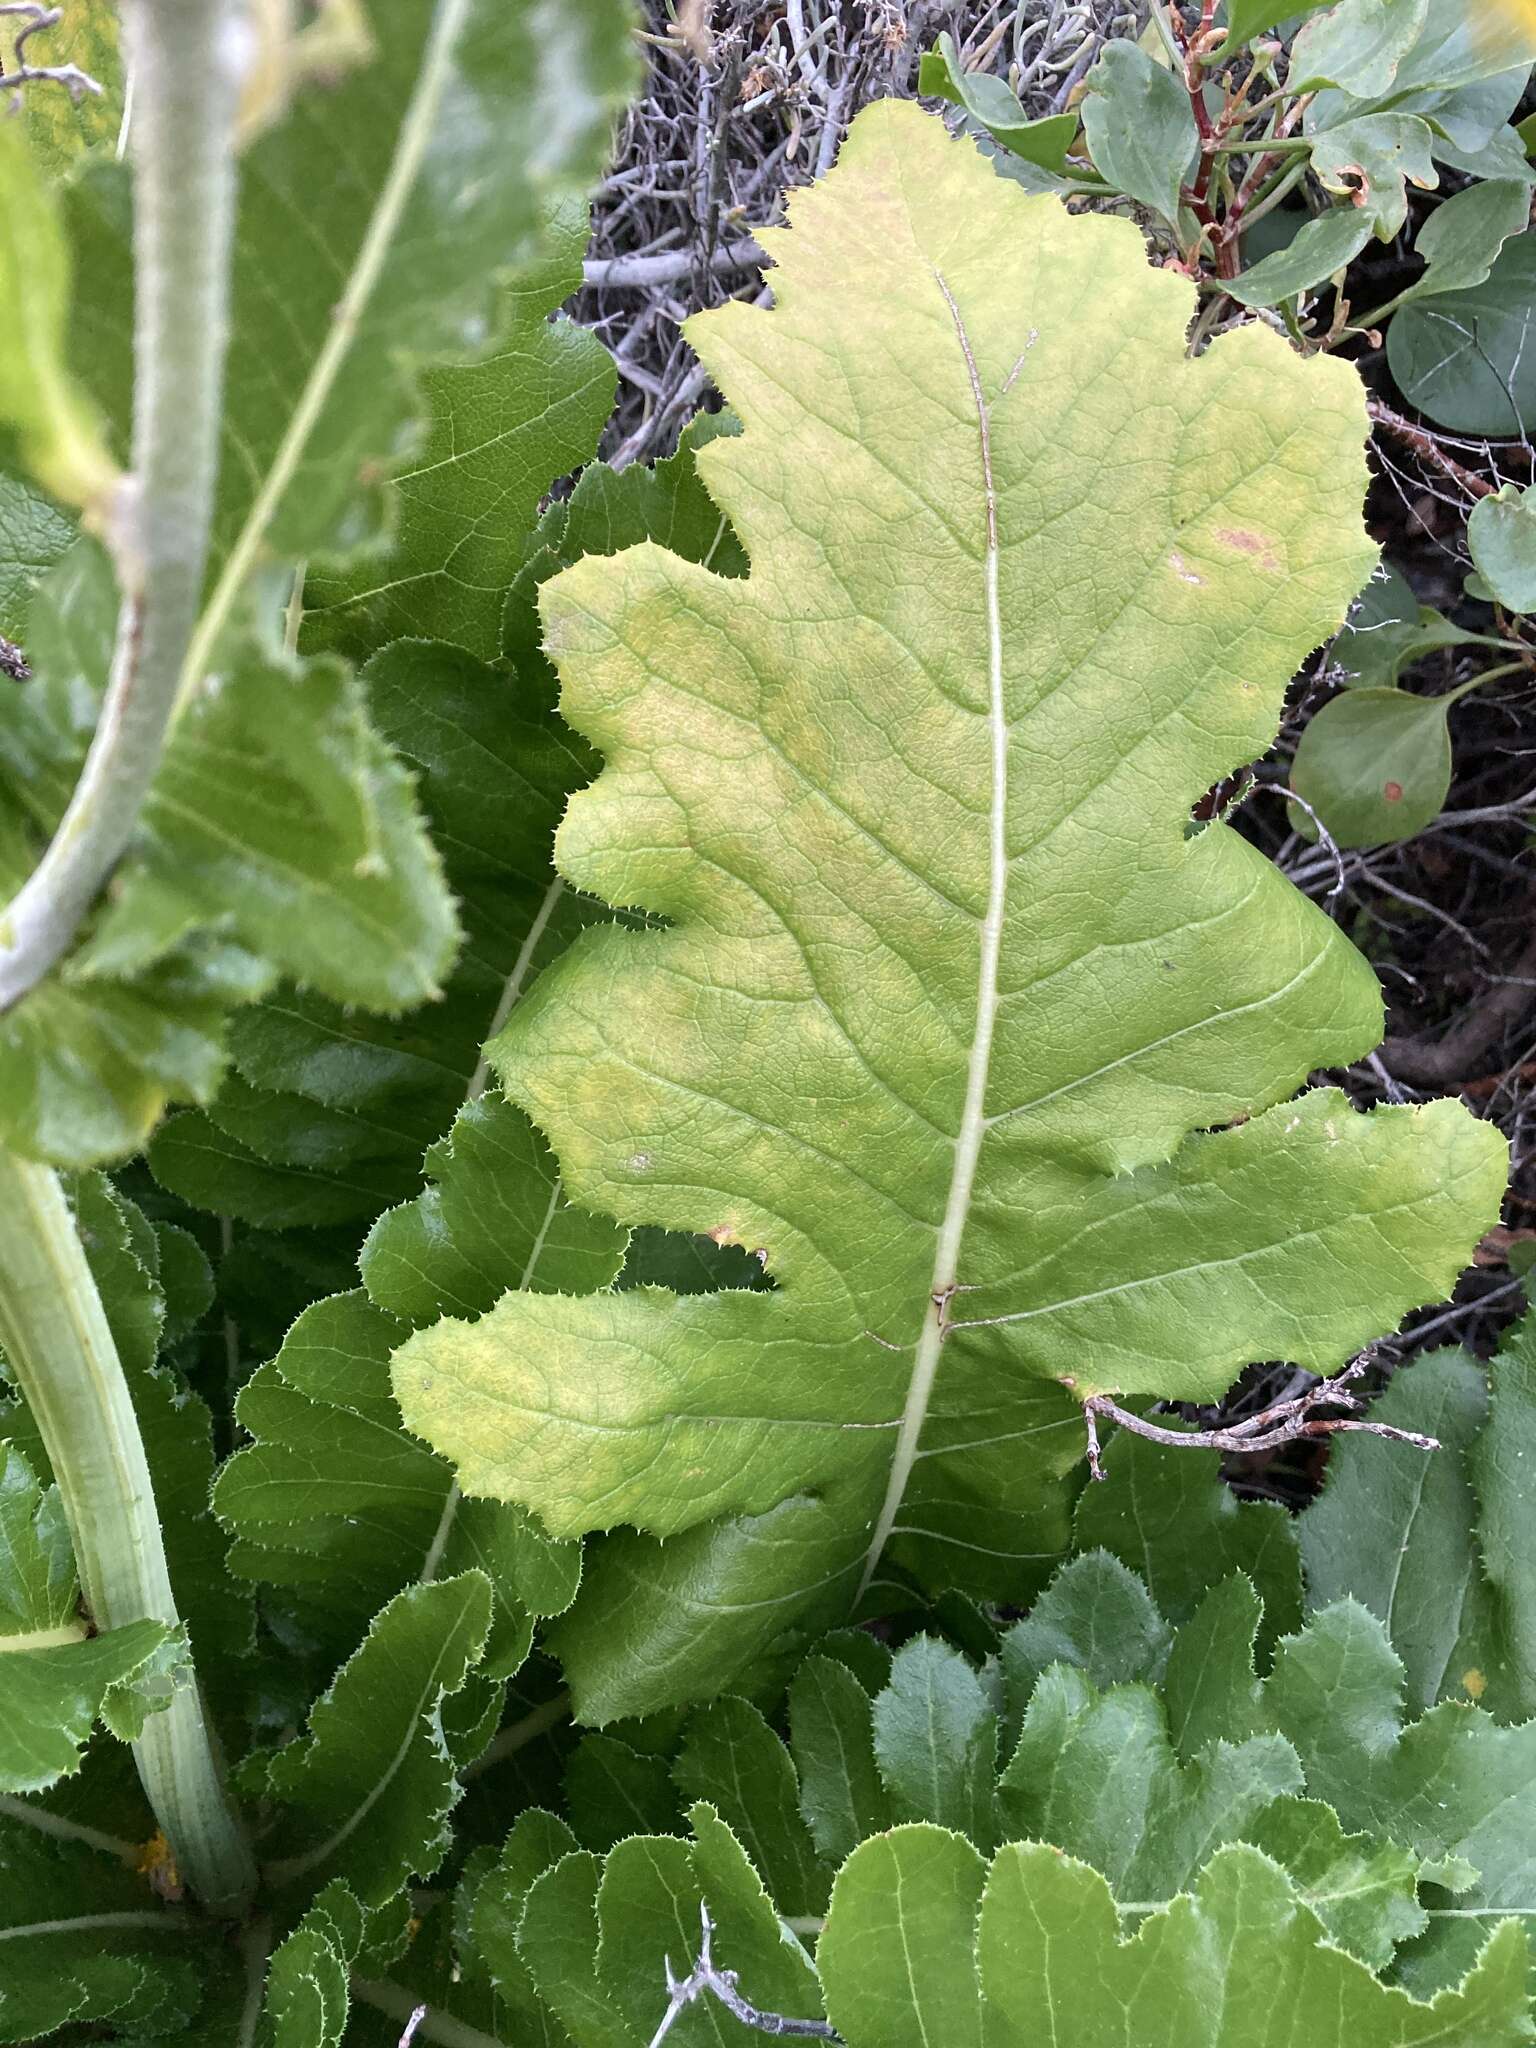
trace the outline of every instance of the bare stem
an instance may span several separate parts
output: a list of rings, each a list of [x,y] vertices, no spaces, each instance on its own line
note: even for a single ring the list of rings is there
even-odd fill
[[[1475,498],[1492,495],[1495,485],[1449,456],[1429,430],[1415,424],[1373,398],[1366,403],[1369,416],[1375,425]]]
[[[68,1520],[85,1599],[98,1626],[106,1630],[146,1618],[180,1626],[142,1434],[117,1350],[63,1190],[53,1171],[0,1150],[0,1344],[43,1440]],[[227,1796],[199,1692],[190,1684],[148,1720],[132,1748],[145,1792],[181,1870],[206,1908],[238,1915],[255,1889],[255,1864]]]
[[[161,757],[202,590],[216,475],[235,185],[235,122],[245,43],[245,0],[125,0],[124,22],[136,96],[134,129],[136,318],[133,476],[112,516],[110,537],[122,598],[116,642],[100,718],[76,789],[44,857],[0,919],[0,1011],[28,993],[66,951],[88,909],[128,845]]]
[[[695,1965],[686,1979],[676,1979],[668,1957],[665,1966],[670,2003],[649,2047],[659,2048],[685,2009],[706,1993],[714,1997],[743,2025],[770,2036],[804,2038],[838,2042],[843,2039],[828,2022],[767,2012],[752,2005],[739,1993],[737,1973],[716,1967],[712,1955],[713,1926],[707,1903],[701,1903],[701,1942]]]
[[[1083,1402],[1091,1478],[1104,1480],[1097,1424],[1102,1417],[1137,1435],[1173,1448],[1250,1453],[1276,1448],[1288,1442],[1349,1432],[1368,1433],[1430,1451],[1442,1448],[1437,1438],[1360,1417],[1361,1398],[1350,1387],[1365,1369],[1368,1359],[1363,1353],[1336,1376],[1321,1381],[1304,1394],[1275,1404],[1231,1426],[1207,1430],[1167,1429],[1119,1406],[1107,1395],[1092,1395]],[[1339,1406],[1355,1412],[1342,1417],[1318,1417],[1315,1411],[1323,1406]]]

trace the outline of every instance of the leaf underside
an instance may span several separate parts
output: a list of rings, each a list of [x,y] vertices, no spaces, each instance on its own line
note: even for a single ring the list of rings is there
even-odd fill
[[[1100,1389],[1210,1399],[1256,1356],[1325,1369],[1450,1281],[1502,1190],[1500,1139],[1450,1103],[1357,1117],[1333,1091],[1290,1099],[1309,1071],[1358,1057],[1378,1036],[1381,1002],[1367,965],[1252,847],[1220,824],[1187,835],[1189,805],[1272,738],[1289,675],[1338,622],[1373,562],[1360,522],[1365,418],[1355,374],[1250,326],[1187,358],[1188,283],[1148,268],[1135,230],[1013,190],[915,108],[889,102],[860,116],[834,175],[796,199],[791,230],[770,236],[776,309],[719,308],[690,332],[744,430],[701,451],[700,471],[752,560],[749,578],[725,580],[650,545],[573,567],[544,587],[544,615],[567,718],[608,763],[561,827],[556,857],[578,888],[669,919],[667,930],[590,930],[535,988],[490,1051],[507,1092],[549,1134],[573,1200],[625,1222],[712,1233],[764,1252],[777,1292],[683,1300],[662,1292],[508,1298],[475,1324],[442,1322],[397,1352],[394,1383],[409,1424],[458,1464],[464,1488],[522,1502],[559,1535],[613,1529],[557,1642],[585,1717],[599,1720],[715,1689],[815,1619],[840,1618],[884,1568],[998,1597],[1025,1597],[1062,1546],[1079,1396]]]

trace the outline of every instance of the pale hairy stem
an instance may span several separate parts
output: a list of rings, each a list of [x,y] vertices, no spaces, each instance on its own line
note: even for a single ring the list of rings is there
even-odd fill
[[[63,1188],[53,1171],[0,1149],[0,1345],[42,1437],[67,1516],[85,1600],[99,1629],[149,1619],[179,1627],[147,1456],[124,1372]],[[132,1749],[146,1795],[183,1875],[206,1908],[238,1915],[256,1883],[254,1861],[230,1802],[199,1692],[194,1683],[177,1691],[167,1707],[150,1715]]]
[[[67,950],[93,901],[128,846],[161,758],[201,597],[217,468],[235,182],[235,123],[247,42],[245,0],[124,0],[124,30],[135,90],[134,157],[135,372],[132,476],[106,518],[120,590],[117,636],[99,721],[76,789],[44,857],[0,918],[0,1011],[31,990]]]

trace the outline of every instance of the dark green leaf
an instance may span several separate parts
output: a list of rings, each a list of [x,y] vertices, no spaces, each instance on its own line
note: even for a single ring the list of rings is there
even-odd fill
[[[365,1640],[312,1712],[309,1733],[266,1761],[264,1790],[280,1807],[276,1828],[264,1843],[268,1879],[279,1891],[342,1877],[366,1904],[382,1905],[414,1874],[430,1876],[448,1847],[446,1822],[459,1790],[438,1719],[444,1697],[461,1686],[485,1643],[491,1612],[491,1588],[483,1572],[467,1570],[456,1578],[407,1588],[376,1617]]]
[[[844,1664],[826,1656],[812,1656],[794,1677],[789,1696],[792,1753],[799,1777],[801,1809],[817,1850],[829,1864],[838,1865],[863,1838],[889,1828],[893,1819],[891,1802],[875,1756],[873,1706],[870,1694]]]
[[[1536,235],[1523,232],[1505,241],[1484,281],[1469,289],[1423,296],[1404,308],[1388,328],[1387,352],[1390,371],[1405,399],[1437,424],[1455,431],[1496,435],[1516,435],[1536,413],[1536,352],[1527,347],[1531,302],[1536,293]]]
[[[76,533],[72,523],[46,498],[21,479],[0,472],[0,633],[13,641],[25,641],[27,616],[35,583],[67,553]]]
[[[1431,823],[1444,807],[1453,768],[1447,718],[1451,699],[1425,697],[1394,689],[1356,688],[1328,703],[1312,717],[1301,737],[1292,763],[1291,787],[1306,800],[1336,844],[1349,849],[1407,840]],[[1299,807],[1292,807],[1293,828],[1316,837],[1316,828]]]
[[[1518,179],[1500,177],[1470,185],[1441,203],[1418,230],[1413,251],[1425,261],[1426,269],[1403,296],[1409,301],[1483,285],[1506,242],[1523,231],[1528,222],[1531,198],[1529,185]]]
[[[1426,122],[1410,115],[1386,113],[1360,116],[1341,123],[1312,138],[1311,170],[1325,188],[1342,197],[1369,222],[1378,240],[1392,240],[1406,223],[1408,208],[1407,185],[1429,190],[1439,182],[1431,156],[1432,133]]]
[[[1171,223],[1178,221],[1181,187],[1191,171],[1198,148],[1198,137],[1188,93],[1182,83],[1137,44],[1120,39],[1108,42],[1087,78],[1081,111],[1094,168],[1113,186]]]
[[[1159,1612],[1177,1626],[1189,1621],[1208,1591],[1237,1571],[1244,1572],[1263,1598],[1266,1641],[1297,1625],[1301,1616],[1301,1571],[1294,1521],[1281,1507],[1243,1502],[1218,1478],[1219,1454],[1162,1447],[1123,1431],[1108,1445],[1105,1456],[1106,1483],[1088,1486],[1078,1501],[1073,1546],[1080,1551],[1102,1546],[1145,1581]]]
[[[672,1833],[679,1825],[678,1800],[666,1758],[640,1752],[625,1742],[607,1733],[588,1732],[582,1737],[566,1761],[564,1788],[566,1809],[581,1845],[601,1854],[626,1837],[650,1833]]]
[[[1226,284],[1229,295],[1246,306],[1275,306],[1303,292],[1316,289],[1349,266],[1371,238],[1371,220],[1352,206],[1334,209],[1306,223],[1287,246],[1262,260]]]
[[[0,1827],[0,2042],[31,2043],[70,2023],[109,2023],[128,2041],[161,2035],[185,2038],[211,1958],[192,1941],[184,1918],[161,1902],[129,1864],[65,1833],[47,1832],[6,1815]]]
[[[472,363],[423,371],[419,391],[428,418],[419,449],[395,473],[395,530],[385,550],[333,569],[317,568],[305,578],[302,646],[333,649],[363,659],[396,638],[427,638],[449,642],[486,661],[498,655],[506,592],[520,566],[550,483],[588,460],[612,406],[615,378],[609,355],[591,332],[563,318],[550,318],[578,281],[587,225],[584,210],[568,209],[553,224],[547,260],[513,280],[495,344]]]
[[[691,1716],[672,1774],[683,1800],[708,1802],[735,1834],[784,1915],[817,1916],[825,1911],[830,1874],[820,1863],[813,1834],[801,1812],[801,1791],[794,1766],[780,1739],[750,1702],[728,1696]],[[797,1689],[807,1685],[818,1705],[817,1672],[826,1662],[813,1658],[796,1678]],[[839,1786],[845,1802],[855,1796],[851,1775],[843,1769]],[[805,1691],[799,1711],[803,1730]],[[839,1771],[833,1763],[828,1778]]]
[[[493,1622],[485,1660],[488,1673],[507,1676],[527,1656],[534,1615],[558,1612],[574,1597],[581,1564],[578,1546],[551,1541],[521,1514],[492,1502],[458,1498],[444,1462],[402,1430],[388,1387],[388,1359],[404,1328],[359,1292],[318,1302],[295,1324],[276,1360],[256,1373],[241,1394],[237,1417],[255,1441],[224,1464],[214,1490],[214,1507],[235,1539],[230,1570],[274,1589],[290,1644],[312,1650],[323,1673],[351,1649],[379,1607],[424,1570],[430,1557],[444,1574],[482,1567],[494,1589]]]
[[[1402,62],[1418,40],[1424,25],[1429,0],[1343,0],[1323,15],[1312,14],[1299,30],[1292,44],[1286,90],[1298,96],[1321,85],[1332,85],[1360,101],[1381,99],[1392,91]]]
[[[888,1686],[874,1701],[874,1738],[877,1761],[897,1820],[929,1820],[962,1834],[989,1853],[1001,1836],[995,1784],[998,1766],[998,1719],[995,1705],[963,1657],[928,1636],[918,1636],[902,1648],[895,1657]]]
[[[1005,1632],[1000,1657],[1010,1726],[1016,1731],[1038,1679],[1053,1663],[1067,1663],[1085,1672],[1100,1688],[1138,1679],[1158,1680],[1168,1656],[1171,1632],[1136,1573],[1105,1550],[1089,1550],[1065,1564],[1025,1617]]]

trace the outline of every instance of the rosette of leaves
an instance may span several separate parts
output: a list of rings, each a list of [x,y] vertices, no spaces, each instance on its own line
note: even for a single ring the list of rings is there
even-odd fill
[[[1011,189],[931,118],[892,103],[861,115],[838,167],[773,242],[776,309],[721,308],[689,331],[745,429],[702,452],[700,469],[753,565],[730,583],[653,546],[577,565],[545,586],[544,615],[568,718],[608,763],[567,814],[556,856],[572,883],[667,928],[590,930],[536,986],[489,1052],[508,1094],[549,1134],[572,1199],[627,1224],[709,1233],[762,1253],[774,1294],[523,1296],[419,1332],[395,1357],[406,1421],[454,1461],[466,1491],[522,1503],[560,1536],[605,1530],[577,1605],[553,1634],[584,1718],[600,1721],[729,1687],[816,1625],[887,1602],[901,1580],[1023,1599],[1061,1548],[1083,1431],[1077,1401],[1101,1389],[1209,1400],[1252,1358],[1281,1355],[1320,1371],[1450,1280],[1499,1200],[1502,1141],[1452,1104],[1355,1116],[1336,1092],[1291,1099],[1309,1070],[1358,1057],[1380,1033],[1380,998],[1365,963],[1252,848],[1220,824],[1191,834],[1188,808],[1213,781],[1267,746],[1292,669],[1338,625],[1373,560],[1360,528],[1365,412],[1354,373],[1249,327],[1188,359],[1189,283],[1148,269],[1136,231]]]
[[[821,2026],[829,2013],[847,2042],[908,2043],[919,2023],[935,2038],[1034,2035],[1048,2010],[1062,2044],[1140,2043],[1160,2017],[1186,2037],[1231,2048],[1253,2039],[1284,1983],[1287,2017],[1320,2041],[1519,2041],[1527,2037],[1526,1943],[1518,1923],[1531,1900],[1532,1728],[1502,1730],[1474,1706],[1406,1709],[1384,1627],[1353,1602],[1327,1599],[1300,1624],[1300,1558],[1291,1519],[1268,1506],[1240,1506],[1218,1480],[1215,1459],[1119,1436],[1106,1453],[1116,1487],[1083,1497],[1071,1556],[1027,1615],[1011,1623],[951,1600],[895,1649],[860,1630],[826,1636],[794,1676],[783,1715],[735,1697],[583,1739],[567,1765],[563,1811],[524,1810],[502,1842],[470,1857],[452,1902],[435,1902],[411,1954],[359,1995],[387,2012],[427,2003],[430,2022],[492,2034],[641,2048],[654,2038],[666,1995],[665,1960],[681,1978],[709,1909],[714,1963],[757,2008]],[[688,2029],[730,2031],[723,2011],[707,1998]],[[1092,1943],[1095,1964],[1085,1978],[1078,1941]]]

